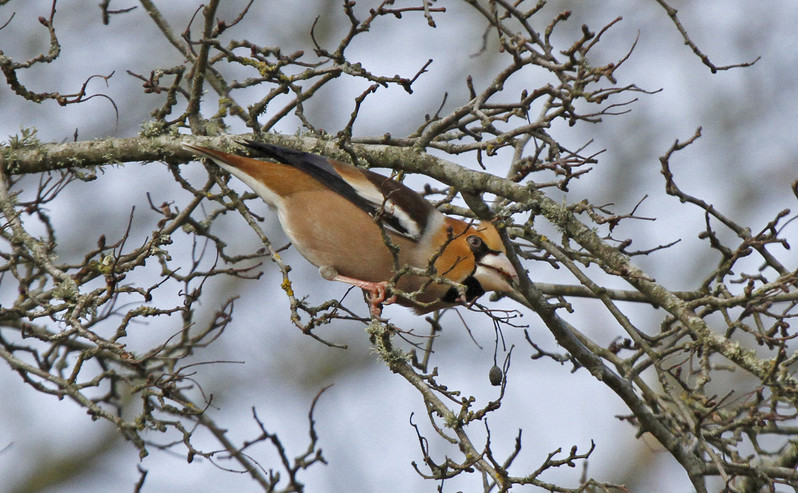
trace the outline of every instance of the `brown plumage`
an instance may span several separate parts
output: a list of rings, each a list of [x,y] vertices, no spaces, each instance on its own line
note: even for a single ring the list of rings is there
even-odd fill
[[[404,185],[379,174],[320,156],[257,142],[247,142],[243,144],[269,160],[248,158],[186,143],[184,147],[201,156],[209,158],[247,184],[278,212],[278,217],[285,232],[299,252],[328,278],[356,285],[371,293],[372,313],[379,313],[378,304],[384,300],[385,285],[395,281],[397,301],[422,313],[474,299],[487,291],[510,291],[517,275],[506,256],[502,242],[494,226],[487,221],[474,225],[442,214],[421,196]],[[428,276],[407,273],[397,276],[397,272],[408,266],[427,271],[432,261],[434,274],[465,286],[466,300],[461,299],[456,288],[445,283],[431,281]],[[398,248],[395,255],[386,244],[386,238]]]

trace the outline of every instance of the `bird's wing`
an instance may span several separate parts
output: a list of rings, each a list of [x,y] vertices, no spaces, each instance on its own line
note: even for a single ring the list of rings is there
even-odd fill
[[[299,169],[349,201],[372,217],[378,218],[386,228],[401,236],[417,241],[422,237],[431,220],[442,214],[420,195],[401,183],[379,174],[318,155],[255,141],[240,142],[258,155]]]

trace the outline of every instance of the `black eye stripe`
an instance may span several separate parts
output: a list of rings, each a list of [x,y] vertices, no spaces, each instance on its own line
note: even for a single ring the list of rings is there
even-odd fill
[[[502,252],[489,248],[482,238],[476,235],[469,235],[466,240],[469,246],[477,261],[483,259],[487,254],[498,255]]]

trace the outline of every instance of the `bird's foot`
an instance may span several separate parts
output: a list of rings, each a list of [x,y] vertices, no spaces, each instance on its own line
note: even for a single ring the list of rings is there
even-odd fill
[[[388,283],[384,281],[377,283],[371,283],[371,286],[367,287],[361,286],[368,294],[371,316],[378,317],[381,315],[382,305],[388,305],[396,302],[398,296],[394,295],[387,297],[388,291]]]
[[[365,281],[341,275],[331,266],[324,266],[319,269],[321,276],[328,280],[333,280],[343,282],[360,288],[366,291],[369,302],[370,314],[374,317],[380,317],[382,310],[382,305],[393,304],[397,299],[396,295],[392,295],[388,298],[388,289],[389,283],[385,281],[379,282]]]

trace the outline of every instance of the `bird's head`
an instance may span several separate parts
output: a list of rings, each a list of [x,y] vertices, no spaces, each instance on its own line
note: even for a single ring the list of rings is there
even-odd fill
[[[447,227],[451,238],[449,243],[435,263],[436,269],[439,275],[456,279],[470,277],[477,281],[484,292],[493,291],[509,292],[515,290],[514,286],[518,278],[517,272],[508,259],[504,245],[498,232],[493,224],[489,222],[482,222],[475,225],[447,217]],[[456,275],[455,271],[463,271],[465,276]],[[450,271],[454,275],[448,275]]]

